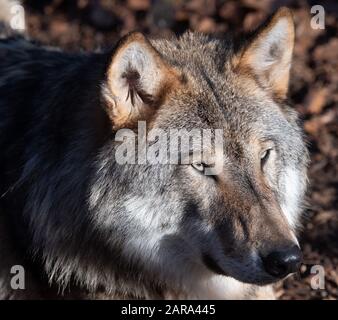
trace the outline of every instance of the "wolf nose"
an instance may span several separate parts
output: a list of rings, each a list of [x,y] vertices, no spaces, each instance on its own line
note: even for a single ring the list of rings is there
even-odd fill
[[[266,257],[262,258],[265,270],[271,275],[275,277],[282,278],[286,276],[291,273],[297,272],[299,270],[302,259],[302,255],[300,250],[298,246],[294,246],[292,247],[274,251],[267,255]]]

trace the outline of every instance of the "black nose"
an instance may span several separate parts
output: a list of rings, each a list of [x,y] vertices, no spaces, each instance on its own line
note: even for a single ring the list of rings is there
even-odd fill
[[[297,272],[299,270],[302,258],[301,252],[298,246],[292,246],[294,247],[280,249],[272,252],[265,257],[262,258],[265,270],[271,275],[275,277],[282,278],[286,276],[291,273]]]

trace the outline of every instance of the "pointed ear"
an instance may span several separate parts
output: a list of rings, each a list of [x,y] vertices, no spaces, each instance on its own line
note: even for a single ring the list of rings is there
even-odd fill
[[[264,87],[271,91],[274,96],[282,99],[286,96],[288,89],[290,67],[291,63],[294,44],[294,24],[292,14],[288,8],[282,7],[277,11],[267,23],[258,29],[249,42],[241,51],[239,55],[235,58],[235,64],[237,70],[252,74],[257,81]]]
[[[121,40],[115,51],[108,69],[104,95],[105,99],[108,103],[108,112],[113,124],[113,128],[117,129],[123,127],[131,126],[138,120],[145,120],[154,113],[156,108],[162,103],[165,96],[176,81],[178,77],[177,72],[164,61],[160,55],[146,38],[140,33],[136,32],[128,35]]]

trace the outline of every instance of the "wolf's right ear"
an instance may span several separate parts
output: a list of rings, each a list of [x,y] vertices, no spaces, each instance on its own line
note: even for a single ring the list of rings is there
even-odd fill
[[[145,36],[138,32],[134,32],[124,37],[117,46],[108,69],[107,76],[107,81],[104,94],[106,102],[108,103],[108,113],[115,129],[132,126],[137,120],[145,120],[155,112],[156,108],[160,106],[169,90],[177,83],[178,76],[176,71],[166,63],[160,55],[146,38]]]
[[[273,95],[279,98],[285,98],[288,88],[290,67],[291,63],[295,37],[293,17],[291,12],[287,7],[282,7],[277,11],[267,23],[260,27],[249,42],[240,52],[235,58],[234,62],[236,70],[242,71],[253,76],[262,86],[271,91]]]

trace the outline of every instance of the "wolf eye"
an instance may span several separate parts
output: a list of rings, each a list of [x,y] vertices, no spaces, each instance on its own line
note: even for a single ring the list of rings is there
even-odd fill
[[[198,171],[202,173],[203,173],[206,167],[207,166],[203,163],[192,163],[191,166]]]
[[[268,160],[270,156],[272,148],[265,150],[261,155],[260,160],[261,158],[261,168],[265,167],[264,166]]]

